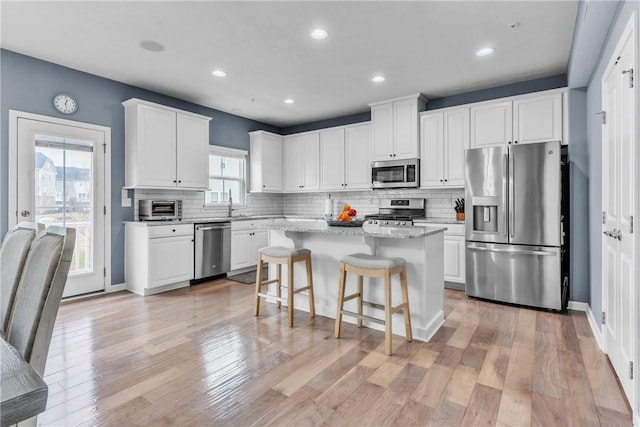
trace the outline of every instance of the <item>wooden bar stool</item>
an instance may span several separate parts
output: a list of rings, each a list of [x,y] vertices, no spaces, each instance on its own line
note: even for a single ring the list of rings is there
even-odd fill
[[[407,341],[412,341],[412,334],[408,295],[406,269],[406,261],[402,258],[391,258],[374,256],[360,253],[348,255],[341,259],[339,286],[338,304],[335,328],[335,335],[338,339],[341,333],[342,315],[345,314],[357,317],[358,328],[362,326],[362,318],[385,325],[385,353],[391,356],[392,348],[392,314],[403,310]],[[376,278],[384,278],[385,290],[385,305],[363,301],[363,277]],[[394,308],[391,304],[391,278],[392,274],[399,274],[402,294],[402,303]],[[355,273],[357,277],[357,292],[345,297],[345,285],[347,272]],[[362,314],[363,304],[385,310],[385,319],[383,320]],[[357,313],[344,310],[344,301],[358,298]]]
[[[255,298],[255,315],[259,316],[260,300],[261,297],[275,299],[278,308],[280,308],[282,302],[286,302],[288,306],[288,314],[289,326],[293,328],[294,322],[293,314],[294,306],[294,295],[305,290],[309,291],[310,316],[315,317],[315,307],[313,289],[312,267],[311,262],[311,251],[303,248],[295,249],[278,246],[262,248],[258,250],[258,259]],[[306,286],[299,288],[294,288],[294,264],[298,262],[305,262],[306,266],[307,282]],[[261,281],[261,273],[264,262],[277,264],[277,276],[275,280]],[[284,263],[288,266],[288,284],[287,288],[288,292],[287,298],[282,298],[281,291],[282,286],[281,275],[281,268]],[[263,287],[273,283],[277,283],[276,295],[261,292]]]

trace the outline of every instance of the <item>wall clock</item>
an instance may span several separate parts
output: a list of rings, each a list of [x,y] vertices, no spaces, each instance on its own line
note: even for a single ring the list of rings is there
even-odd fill
[[[64,114],[72,114],[76,112],[78,108],[78,104],[76,100],[72,96],[65,94],[57,94],[53,99],[53,104],[56,109],[60,112]]]

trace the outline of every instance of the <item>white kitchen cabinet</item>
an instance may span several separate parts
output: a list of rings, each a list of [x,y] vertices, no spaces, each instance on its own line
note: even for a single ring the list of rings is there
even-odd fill
[[[373,147],[372,160],[384,160],[417,158],[419,154],[419,134],[418,113],[426,109],[426,100],[421,94],[372,104],[370,103],[373,133]]]
[[[158,225],[131,222],[125,225],[125,282],[128,290],[143,295],[166,291],[189,285],[189,281],[194,278],[194,228],[192,224]]]
[[[423,222],[415,222],[416,226],[425,226],[443,225],[447,227],[443,237],[444,251],[444,276],[445,282],[464,284],[466,279],[465,252],[465,245],[464,224],[442,224]],[[458,289],[461,287],[453,285],[449,286],[444,286]]]
[[[562,93],[549,94],[550,95],[519,99],[513,102],[513,139],[515,144],[521,144],[551,141],[562,141]]]
[[[309,133],[286,136],[283,139],[283,190],[287,192],[294,192],[318,190],[320,182],[319,163],[319,132],[311,132]]]
[[[257,263],[257,250],[268,245],[268,230],[259,228],[261,225],[272,222],[271,218],[264,220],[241,220],[232,222],[231,239],[231,269],[232,271],[255,266]]]
[[[125,185],[129,187],[169,189],[208,189],[208,174],[209,117],[203,116],[132,98],[122,103],[125,108]]]
[[[250,192],[280,192],[282,189],[282,136],[264,131],[249,132],[250,138]]]
[[[522,144],[557,140],[563,142],[563,120],[562,93],[556,91],[552,93],[519,96],[494,102],[490,101],[471,105],[471,147],[475,148],[508,144]]]
[[[321,179],[320,190],[357,190],[370,188],[370,159],[369,155],[370,137],[370,126],[368,123],[341,127],[320,131],[320,175]]]
[[[421,164],[421,187],[464,187],[464,150],[469,148],[469,107],[442,110],[434,112],[425,112],[420,114]]]

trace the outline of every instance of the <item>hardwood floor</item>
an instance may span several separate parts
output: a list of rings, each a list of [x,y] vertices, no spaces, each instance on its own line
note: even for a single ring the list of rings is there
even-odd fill
[[[394,336],[392,357],[384,355],[384,333],[344,323],[342,339],[333,338],[334,320],[321,317],[311,320],[306,312],[295,312],[295,328],[287,327],[287,311],[263,303],[260,318],[253,317],[253,286],[222,280],[145,298],[125,292],[62,304],[56,323],[45,374],[49,395],[47,410],[37,418],[39,425],[68,426],[141,426],[282,425],[373,426],[491,426],[631,426],[630,411],[606,357],[598,349],[584,313],[572,312],[566,315],[489,303],[466,298],[462,291],[445,290],[445,324],[429,343],[409,342]]]

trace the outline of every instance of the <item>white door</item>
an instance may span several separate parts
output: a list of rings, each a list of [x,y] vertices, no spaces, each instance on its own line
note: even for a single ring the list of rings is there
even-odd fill
[[[176,170],[177,186],[185,188],[209,189],[209,169],[208,156],[202,154],[208,152],[209,140],[209,120],[179,113],[176,116]]]
[[[149,247],[150,259],[149,263],[150,287],[156,287],[189,280],[193,278],[194,255],[194,240],[193,235],[183,235],[185,236],[149,238]]]
[[[15,145],[10,159],[16,165],[15,172],[11,174],[12,206],[16,210],[9,215],[11,225],[20,221],[27,221],[76,228],[76,241],[69,275],[63,295],[65,297],[104,290],[106,273],[105,262],[105,220],[107,204],[105,198],[105,153],[107,149],[105,132],[87,126],[55,123],[53,118],[49,121],[20,117],[16,117]]]
[[[562,93],[555,94],[517,100],[513,102],[513,135],[514,143],[520,144],[553,141],[560,141],[562,138]]]
[[[444,167],[444,185],[462,187],[464,186],[464,150],[469,148],[469,108],[464,108],[445,112],[444,115],[444,143],[442,151],[444,155],[443,163]]]
[[[325,190],[344,189],[345,187],[344,173],[345,163],[344,158],[345,152],[344,133],[344,129],[340,128],[334,130],[320,131],[320,163],[321,189]]]
[[[505,101],[503,102],[489,103],[471,107],[470,111],[471,135],[471,148],[476,148],[509,144],[512,140],[512,101]]]
[[[283,152],[283,190],[291,192],[294,191],[300,191],[302,183],[301,177],[302,173],[302,166],[300,162],[301,152],[300,136],[284,137],[282,146]]]
[[[393,127],[393,103],[387,103],[371,107],[371,118],[373,129],[373,152],[372,154],[373,160],[388,160],[392,159],[393,151],[394,125]]]
[[[417,99],[409,99],[407,100],[393,102],[393,118],[394,142],[393,159],[408,159],[418,157],[418,122]]]
[[[444,117],[444,113],[432,113],[420,115],[420,132],[421,146],[420,150],[421,154],[420,165],[421,169],[420,178],[422,187],[435,187],[442,186],[444,178],[443,162],[444,136],[443,123]]]
[[[301,173],[303,190],[315,190],[319,189],[320,181],[320,174],[319,170],[320,162],[320,151],[319,132],[313,132],[301,136],[301,141],[300,153],[302,168],[302,172]],[[289,167],[289,165],[285,165],[285,169]]]
[[[637,52],[634,20],[633,16],[631,21],[620,40],[602,80],[602,93],[603,110],[606,114],[603,129],[603,164],[602,177],[603,199],[603,250],[602,254],[603,270],[603,310],[606,314],[604,325],[604,339],[607,353],[630,402],[635,402],[635,389],[629,366],[635,361],[637,326],[635,270],[635,236],[633,228],[633,217],[637,218],[636,207],[636,149],[637,139],[635,131],[638,119],[637,102],[637,89],[631,79],[631,71],[637,67]]]
[[[371,171],[369,150],[371,138],[371,129],[370,125],[358,125],[345,128],[344,161],[344,170],[345,184],[344,188],[348,190],[361,189],[367,189],[371,188]]]

